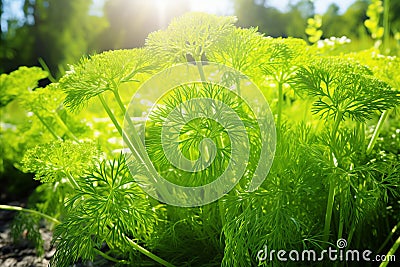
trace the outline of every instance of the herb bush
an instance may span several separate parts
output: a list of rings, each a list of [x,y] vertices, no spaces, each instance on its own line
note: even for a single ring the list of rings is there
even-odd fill
[[[40,89],[37,82],[49,75],[43,69],[22,67],[8,75],[1,74],[2,144],[2,162],[11,161],[21,171],[35,173],[35,178],[42,182],[30,198],[28,209],[4,205],[0,208],[25,211],[17,216],[13,231],[16,239],[26,228],[39,253],[44,253],[38,229],[42,219],[54,230],[53,244],[58,248],[51,262],[52,266],[67,266],[80,261],[94,261],[98,264],[108,264],[139,266],[267,266],[270,261],[259,261],[256,254],[266,245],[272,249],[295,250],[312,249],[320,251],[343,237],[347,240],[347,248],[387,253],[395,241],[390,229],[399,223],[400,145],[399,115],[396,110],[399,104],[400,62],[398,58],[380,55],[376,49],[343,54],[339,43],[331,50],[308,44],[302,39],[265,37],[254,28],[246,29],[235,27],[235,17],[220,17],[199,13],[190,13],[172,21],[168,28],[149,35],[143,48],[111,51],[82,58],[60,80]],[[185,99],[196,98],[199,87],[186,87],[183,95],[176,93],[167,94],[156,112],[152,113],[146,127],[146,146],[134,129],[127,145],[134,155],[127,158],[123,152],[127,137],[123,125],[131,96],[148,79],[169,67],[188,62],[197,68],[199,76],[203,82],[207,61],[225,65],[235,71],[225,73],[225,83],[235,86],[238,95],[242,95],[241,81],[248,78],[258,86],[270,105],[275,121],[277,143],[273,164],[263,183],[253,192],[248,191],[250,177],[260,163],[259,141],[261,137],[253,115],[239,99],[225,93],[217,86],[208,87],[209,97],[214,100],[221,99],[228,103],[244,122],[250,141],[250,159],[239,183],[217,201],[198,207],[179,207],[163,203],[147,195],[136,178],[151,175],[147,165],[154,164],[156,172],[165,174],[172,182],[196,186],[216,179],[231,158],[229,142],[221,125],[202,119],[190,123],[181,129],[182,136],[181,151],[187,158],[196,159],[201,153],[201,140],[206,137],[221,145],[214,156],[215,164],[198,176],[178,170],[167,161],[159,144],[160,125],[170,111]],[[142,94],[140,104],[133,109],[138,114],[150,104]],[[287,262],[274,261],[273,266],[287,266]],[[330,266],[331,262],[321,262],[322,265]]]

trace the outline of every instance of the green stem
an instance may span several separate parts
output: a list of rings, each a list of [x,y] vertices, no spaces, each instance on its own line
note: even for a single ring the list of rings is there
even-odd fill
[[[325,217],[324,232],[323,231],[324,241],[327,242],[328,241],[330,232],[330,227],[332,216],[333,207],[334,203],[336,186],[335,180],[333,180],[331,176],[331,180],[329,182],[329,192],[327,205]],[[336,143],[336,135],[339,128],[340,123],[342,119],[343,114],[339,111],[338,112],[334,126],[332,132],[331,141],[332,145]],[[331,151],[331,158],[334,168],[337,165],[335,156],[333,151]]]
[[[35,210],[23,208],[18,206],[4,205],[0,205],[0,209],[6,210],[17,211],[21,211],[30,213],[38,215],[43,217],[50,221],[51,221],[56,224],[60,224],[60,220],[59,222],[57,219],[50,216],[41,212]]]
[[[48,76],[47,78],[51,81],[49,82],[56,83],[57,81],[57,79],[55,79],[50,70],[48,66],[43,59],[44,58],[39,57],[38,59],[39,63],[44,70],[48,72]]]
[[[355,232],[356,228],[354,224],[354,220],[355,221],[354,219],[351,225],[347,240],[347,244],[350,245]]]
[[[225,225],[225,204],[221,198],[219,201],[218,199],[218,205],[219,213],[221,221],[222,227],[226,226]]]
[[[109,117],[112,121],[118,132],[127,144],[129,148],[131,151],[139,161],[143,163],[147,166],[146,163],[139,152],[130,141],[129,139],[124,132],[118,121],[108,105],[102,95],[98,95],[99,98],[105,110]]]
[[[141,246],[136,243],[128,237],[123,234],[124,236],[132,247],[140,252],[145,255],[166,267],[175,267],[174,265],[168,262],[157,256]]]
[[[280,137],[281,127],[282,116],[283,102],[283,84],[282,82],[278,82],[278,106],[277,123],[277,127],[278,141]]]
[[[201,80],[204,82],[206,82],[206,78],[204,72],[202,62],[198,60],[196,60],[196,65],[198,69],[200,76]]]
[[[331,142],[336,143],[336,135],[339,128],[340,123],[342,119],[343,115],[341,111],[338,111],[337,118],[336,118],[334,126],[332,130]]]
[[[156,180],[157,180],[158,175],[155,169],[151,167],[152,165],[150,159],[141,153],[140,148],[144,149],[142,142],[135,144],[139,146],[139,151],[131,141],[124,131],[113,113],[102,95],[98,95],[103,107],[119,133],[130,150],[139,162],[143,164],[149,174]],[[160,194],[166,199],[170,197],[170,195],[164,188],[162,183],[155,182],[157,183],[153,184],[159,189]],[[133,128],[132,131],[136,131]]]
[[[393,228],[388,236],[380,247],[376,253],[379,254],[384,248],[390,240],[394,234],[400,226],[400,222],[398,222],[398,224],[394,227]]]
[[[134,140],[133,139],[134,143],[138,149],[137,148],[137,153],[140,153],[140,157],[143,158],[146,153],[146,151],[144,145],[143,145],[137,132],[136,131],[135,127],[130,118],[119,94],[117,89],[115,89],[114,91],[113,89],[114,96],[116,100],[119,107],[124,115],[125,119],[128,123],[130,128],[130,131]]]
[[[387,260],[385,261],[384,261],[378,266],[381,267],[386,267],[390,261],[390,260],[395,253],[398,248],[400,245],[400,235],[398,238],[386,255],[385,259]],[[394,257],[393,258],[394,260]]]
[[[54,112],[54,117],[59,125],[60,125],[70,138],[72,138],[74,141],[79,142],[79,139],[74,135],[70,129],[64,122],[60,117],[58,113],[56,112]]]
[[[122,129],[113,113],[112,112],[110,108],[106,102],[104,98],[100,93],[98,96],[102,105],[109,117],[111,119],[119,134],[122,136]]]
[[[390,0],[384,0],[384,8],[383,21],[384,33],[383,46],[384,54],[388,54],[389,50],[390,32],[390,23],[389,16],[390,4]]]
[[[371,153],[379,135],[382,129],[384,123],[388,117],[390,112],[390,110],[385,110],[381,115],[379,120],[374,131],[370,141],[367,147],[366,153],[367,155]]]
[[[337,238],[338,240],[342,238],[344,225],[344,220],[343,209],[342,205],[344,204],[343,197],[343,195],[340,200],[340,207],[339,205],[340,212],[339,219],[338,236]]]
[[[45,122],[44,118],[43,118],[37,113],[35,113],[35,114],[41,122],[48,130],[53,136],[54,138],[58,140],[62,140],[63,139],[59,136],[57,134],[52,127],[51,127],[46,123],[48,122]]]
[[[237,92],[240,97],[241,95],[241,91],[240,82],[240,78],[237,78],[236,81]]]
[[[332,181],[330,181],[330,185],[328,199],[325,217],[325,222],[323,235],[324,237],[324,241],[327,242],[329,238],[330,230],[330,225],[332,216],[333,204],[334,206],[335,191],[336,187],[334,182]]]
[[[225,216],[224,212],[225,210],[225,206],[222,200],[218,200],[219,211],[222,225],[226,224],[225,223]],[[200,60],[196,60],[196,64],[200,77],[203,82],[206,82],[206,78],[204,72],[202,63]],[[236,82],[238,93],[239,97],[240,95],[240,80]]]
[[[98,254],[104,258],[108,260],[116,263],[125,264],[129,264],[131,263],[125,260],[120,260],[116,259],[113,257],[112,257],[105,253],[95,248],[94,249],[96,252]]]
[[[67,171],[65,171],[65,173],[68,179],[74,188],[74,189],[78,189],[79,187],[79,186],[76,181],[71,174]]]

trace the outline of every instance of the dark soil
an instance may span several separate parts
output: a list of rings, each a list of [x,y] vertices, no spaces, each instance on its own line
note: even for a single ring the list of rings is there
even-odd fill
[[[52,237],[52,233],[47,229],[41,227],[40,232],[44,241],[45,254],[41,257],[37,257],[36,250],[29,241],[23,237],[17,242],[15,244],[11,236],[11,227],[12,221],[16,213],[12,211],[0,210],[0,267],[45,267],[49,265],[50,258],[54,255],[55,249],[50,246],[50,244]],[[21,203],[17,202],[7,203],[13,205],[21,206]]]
[[[51,247],[52,232],[44,227],[44,224],[39,230],[44,241],[44,255],[39,257],[35,248],[32,243],[23,236],[15,243],[11,234],[11,229],[14,217],[18,213],[14,211],[2,210],[0,208],[0,267],[45,267],[49,266],[50,261],[55,252],[55,247]],[[89,261],[75,263],[69,267],[91,267],[95,266],[102,267],[106,267],[114,266],[114,264],[100,257],[93,262]],[[24,203],[13,201],[4,204],[24,207]]]

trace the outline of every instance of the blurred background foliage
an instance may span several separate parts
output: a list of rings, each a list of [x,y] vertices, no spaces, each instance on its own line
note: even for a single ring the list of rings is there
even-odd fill
[[[142,46],[148,33],[164,27],[169,23],[171,19],[191,10],[194,1],[183,0],[49,0],[0,0],[1,24],[0,63],[0,73],[9,73],[22,65],[31,66],[40,66],[44,61],[54,76],[58,77],[63,74],[66,65],[75,63],[82,55],[97,53],[111,49],[130,48]],[[281,36],[285,37],[290,36],[307,39],[305,32],[307,25],[307,19],[315,16],[315,5],[313,1],[309,0],[288,1],[288,5],[285,9],[274,7],[270,0],[231,0],[227,2],[230,9],[223,11],[224,15],[228,13],[235,15],[239,18],[238,25],[244,27],[257,26],[259,31],[274,37]],[[341,10],[337,4],[331,4],[322,15],[322,39],[334,36],[340,37],[344,35],[352,40],[352,46],[356,49],[371,47],[374,43],[363,22],[367,19],[366,11],[371,0],[355,0],[345,11]],[[399,36],[400,26],[400,1],[390,1],[390,25],[391,37]],[[398,46],[394,37],[392,39],[392,54]]]

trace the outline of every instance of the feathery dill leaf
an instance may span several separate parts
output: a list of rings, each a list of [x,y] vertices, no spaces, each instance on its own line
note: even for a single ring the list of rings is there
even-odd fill
[[[72,110],[78,110],[90,99],[106,91],[117,91],[121,83],[138,81],[133,78],[138,74],[152,73],[157,68],[153,65],[153,61],[149,54],[146,50],[137,48],[137,49],[109,51],[94,55],[87,58],[82,58],[77,65],[71,66],[71,70],[60,80],[60,87],[66,94],[65,105]]]
[[[78,180],[79,188],[74,196],[69,199],[67,207],[68,211],[65,220],[56,227],[53,242],[57,244],[57,251],[51,262],[56,266],[67,266],[79,259],[86,260],[92,260],[96,254],[96,251],[106,246],[112,253],[116,253],[119,257],[128,258],[133,254],[138,253],[131,246],[132,239],[142,243],[149,239],[157,226],[162,210],[161,206],[151,206],[148,196],[144,193],[136,183],[125,163],[125,158],[123,154],[112,160],[99,162],[91,173],[86,174],[84,179]],[[137,171],[132,175],[140,175],[142,168],[138,165],[129,169]]]
[[[41,256],[44,254],[44,242],[41,235],[40,230],[39,232],[40,225],[39,223],[41,219],[40,216],[24,213],[20,213],[15,216],[12,225],[11,230],[11,234],[13,238],[14,242],[18,243],[20,240],[26,239],[30,241],[35,247],[38,255]]]
[[[226,65],[234,69],[251,77],[259,73],[258,69],[264,57],[263,51],[265,43],[265,37],[254,28],[247,29],[243,28],[234,28],[234,30],[230,31],[215,45],[210,50],[207,54],[207,59],[211,61]]]
[[[69,176],[78,177],[86,171],[91,169],[95,159],[99,157],[99,151],[97,146],[89,142],[77,143],[67,140],[65,141],[55,141],[45,144],[38,145],[34,148],[28,150],[25,154],[22,163],[26,172],[31,172],[35,173],[35,179],[39,180],[42,182],[51,182],[60,181],[60,179]]]
[[[44,79],[49,76],[47,72],[38,67],[27,67],[23,66],[9,74],[0,74],[0,108],[6,105],[15,98],[21,95],[23,95],[34,90],[38,85],[38,81]]]
[[[19,101],[21,101],[22,105],[28,109],[28,110],[38,114],[45,117],[50,116],[59,110],[62,105],[62,102],[65,97],[65,95],[59,88],[57,83],[53,83],[43,88],[37,88],[34,90],[24,94],[19,97]]]
[[[291,38],[265,38],[263,49],[264,60],[262,60],[260,66],[264,74],[273,78],[275,82],[286,83],[299,67],[302,66],[312,59],[311,53],[310,53],[305,41],[301,39]]]
[[[193,56],[194,60],[199,61],[210,52],[212,47],[216,46],[227,34],[234,29],[233,23],[236,23],[236,18],[228,16],[224,17],[202,13],[193,12],[174,19],[170,24],[166,30],[160,30],[149,34],[146,40],[145,46],[157,57],[165,61],[165,64],[187,62],[187,55]]]
[[[177,184],[195,186],[203,185],[211,182],[223,173],[232,159],[232,142],[242,138],[243,134],[235,123],[237,115],[241,119],[248,135],[252,156],[258,157],[259,141],[259,132],[253,119],[254,115],[246,107],[246,103],[229,90],[217,85],[202,83],[183,85],[171,91],[158,105],[149,116],[146,143],[147,150],[157,170]],[[181,162],[183,157],[195,161],[205,153],[205,149],[202,143],[205,138],[210,139],[215,146],[215,154],[210,156],[211,163],[207,166],[194,166],[197,172],[188,172],[175,166],[166,156],[164,151],[166,147],[170,151],[179,150],[183,153],[170,153],[172,157],[177,157],[175,162]],[[205,107],[189,101],[200,98],[216,100],[210,103],[212,107]],[[178,128],[184,124],[180,130],[170,130],[166,132],[177,132],[180,136],[168,134],[162,140],[162,133],[163,127]],[[175,112],[176,116],[168,116],[178,107],[180,112]],[[235,114],[226,111],[226,105],[233,110]],[[254,164],[249,163],[249,170],[254,171]],[[218,121],[228,122],[224,127]],[[168,120],[168,127],[164,124]]]
[[[322,58],[311,63],[310,65],[301,67],[297,72],[295,77],[291,79],[291,83],[294,89],[301,93],[303,92],[310,96],[317,98],[313,104],[313,113],[319,113],[324,118],[336,117],[339,113],[343,115],[343,118],[347,117],[353,120],[364,122],[366,119],[370,119],[374,111],[383,111],[392,108],[400,103],[399,92],[394,90],[387,84],[372,76],[372,71],[365,66],[339,58],[329,57],[331,58]]]

